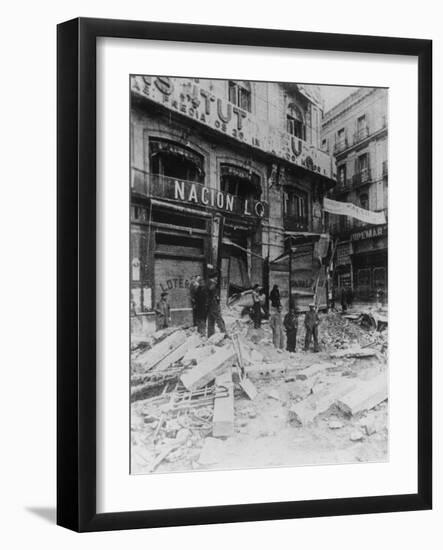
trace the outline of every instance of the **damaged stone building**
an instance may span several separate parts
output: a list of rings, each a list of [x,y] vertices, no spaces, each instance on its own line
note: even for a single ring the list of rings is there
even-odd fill
[[[328,194],[333,200],[356,204],[360,208],[376,212],[383,212],[387,221],[388,213],[388,90],[380,88],[360,88],[341,102],[325,113],[322,125],[322,150],[335,156],[337,175],[337,186]],[[338,241],[334,280],[337,295],[341,295],[342,289],[351,289],[356,300],[369,301],[387,298],[388,272],[388,224],[372,225],[347,216],[330,215],[330,233]]]
[[[279,285],[283,304],[286,308],[290,295],[298,297],[302,306],[312,299],[314,286],[325,285],[326,266],[323,262],[328,241],[322,238],[327,231],[327,220],[322,208],[323,197],[335,184],[335,170],[331,154],[320,150],[322,111],[322,103],[317,87],[294,84],[134,75],[130,79],[131,102],[130,143],[131,177],[131,308],[133,333],[155,331],[155,305],[163,291],[168,291],[173,325],[189,323],[192,317],[189,286],[192,275],[205,275],[209,266],[219,267],[221,274],[221,305],[226,304],[230,295],[258,283],[268,290],[275,284]],[[321,277],[314,275],[315,270],[323,272]],[[300,256],[295,261],[291,251]]]

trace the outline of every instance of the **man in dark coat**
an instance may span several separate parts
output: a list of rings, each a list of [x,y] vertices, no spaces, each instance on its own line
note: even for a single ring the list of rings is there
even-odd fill
[[[271,306],[274,308],[278,308],[281,305],[280,294],[279,290],[278,285],[274,284],[272,289],[269,297],[270,297]]]
[[[194,296],[195,319],[198,332],[203,336],[206,336],[206,325],[208,314],[208,290],[203,278],[199,278],[199,284],[195,291]]]
[[[221,333],[226,333],[225,324],[221,314],[220,300],[219,291],[217,283],[217,272],[213,272],[209,274],[208,291],[208,338],[212,336],[215,332],[215,324],[219,329]]]
[[[295,352],[296,348],[296,342],[298,326],[298,316],[296,308],[292,304],[288,313],[285,315],[283,323],[286,331],[287,341],[286,348],[288,352]]]
[[[196,292],[199,286],[199,282],[201,278],[198,274],[197,276],[192,276],[191,279],[189,287],[190,298],[192,311],[193,325],[193,326],[197,326],[197,318],[196,313],[195,296]]]
[[[254,328],[261,328],[261,305],[260,292],[260,288],[258,284],[255,284],[252,290],[252,298],[253,302],[252,311],[252,316],[254,324]]]
[[[309,305],[309,311],[306,312],[304,322],[305,327],[306,331],[305,336],[305,342],[304,351],[308,351],[309,349],[312,337],[314,341],[314,352],[319,352],[318,339],[318,325],[320,321],[318,314],[316,311],[314,302]]]

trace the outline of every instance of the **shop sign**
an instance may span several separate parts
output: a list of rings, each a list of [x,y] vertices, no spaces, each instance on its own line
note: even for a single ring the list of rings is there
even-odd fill
[[[283,130],[278,127],[270,125],[267,121],[259,119],[248,112],[231,103],[226,98],[217,97],[209,88],[209,82],[205,80],[200,82],[195,79],[190,79],[154,76],[132,76],[131,81],[131,89],[134,94],[153,101],[233,138],[241,142],[286,160],[294,164],[331,178],[331,158],[325,153]]]
[[[213,188],[207,187],[199,183],[165,177],[161,177],[161,183],[154,180],[156,184],[151,187],[151,195],[161,198],[170,199],[181,203],[185,203],[202,206],[210,209],[239,215],[249,217],[261,218],[267,214],[267,204],[261,201],[250,199],[243,199],[235,195],[228,194]]]
[[[385,236],[387,235],[387,224],[379,226],[371,227],[351,234],[350,239],[353,241],[358,241]]]

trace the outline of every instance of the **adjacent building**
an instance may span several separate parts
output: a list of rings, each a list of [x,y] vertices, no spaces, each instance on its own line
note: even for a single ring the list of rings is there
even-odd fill
[[[336,201],[350,202],[364,209],[379,212],[384,211],[387,222],[388,216],[388,90],[379,88],[361,88],[325,113],[322,123],[322,132],[321,145],[323,151],[333,155],[336,163],[337,185],[330,191],[328,196]],[[350,217],[329,215],[329,229],[337,244],[335,260],[334,279],[336,294],[340,295],[343,289],[352,289],[355,298],[364,301],[372,301],[382,294],[387,297],[388,273],[388,230],[387,223],[383,225],[368,225]]]
[[[300,286],[300,295],[312,296],[313,288],[325,283],[312,276],[311,267],[322,262],[318,242],[327,229],[322,204],[323,197],[335,184],[331,154],[320,149],[322,112],[321,98],[315,86],[230,80],[216,80],[133,75],[130,81],[131,103],[130,139],[131,145],[131,302],[133,332],[153,330],[155,326],[154,308],[162,291],[168,291],[173,325],[191,321],[189,286],[192,275],[204,275],[210,265],[221,269],[221,301],[225,304],[230,294],[258,283],[267,288],[278,283],[284,303]],[[291,265],[298,280],[290,282],[291,249],[303,247],[305,254],[303,264]]]

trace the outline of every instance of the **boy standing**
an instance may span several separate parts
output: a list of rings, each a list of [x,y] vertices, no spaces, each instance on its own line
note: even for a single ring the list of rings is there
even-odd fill
[[[320,321],[318,314],[315,308],[316,307],[314,303],[310,303],[309,306],[309,311],[306,312],[304,322],[306,331],[305,338],[305,342],[304,351],[308,351],[309,349],[312,337],[314,341],[314,352],[319,352],[318,339],[318,325]]]
[[[170,308],[167,297],[168,297],[168,292],[162,292],[160,301],[157,303],[155,311],[156,313],[156,318],[157,330],[160,330],[169,326],[171,320],[170,313]]]

